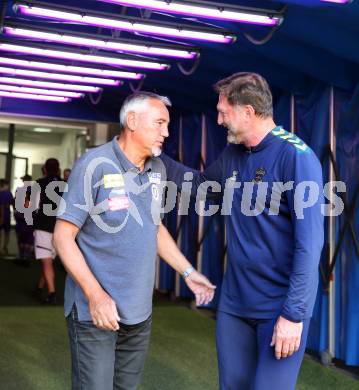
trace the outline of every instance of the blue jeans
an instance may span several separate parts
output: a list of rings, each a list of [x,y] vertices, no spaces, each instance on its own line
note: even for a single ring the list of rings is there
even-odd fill
[[[120,324],[120,328],[117,332],[99,329],[90,321],[78,321],[76,306],[75,305],[67,319],[68,330],[70,342],[72,362],[72,390],[134,390],[138,387],[141,377],[149,344],[152,320],[151,317],[142,323],[134,325],[128,325]]]
[[[300,347],[298,351],[289,357],[277,360],[274,354],[274,347],[270,347],[274,326],[277,319],[265,320],[256,320],[246,319],[218,311],[217,316],[217,321],[216,338],[218,359],[220,390],[264,390],[269,389],[294,390],[301,364],[304,355],[310,319],[304,320]]]

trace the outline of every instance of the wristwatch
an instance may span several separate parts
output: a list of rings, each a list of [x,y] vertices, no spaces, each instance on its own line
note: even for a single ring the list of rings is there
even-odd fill
[[[185,279],[194,271],[196,270],[191,266],[189,267],[184,271],[182,275],[184,279]]]

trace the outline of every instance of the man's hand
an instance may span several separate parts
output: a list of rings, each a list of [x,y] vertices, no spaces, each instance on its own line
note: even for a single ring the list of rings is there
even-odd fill
[[[101,329],[115,331],[119,330],[119,324],[120,318],[118,314],[115,302],[106,292],[103,291],[89,298],[89,309],[93,322],[95,326]]]
[[[275,355],[276,359],[286,358],[290,356],[294,353],[298,351],[300,344],[303,327],[303,322],[296,323],[279,316],[279,317],[275,325],[271,343],[271,346],[275,346]]]
[[[196,299],[196,306],[207,304],[212,301],[214,295],[214,291],[216,286],[212,285],[208,279],[203,275],[196,271],[192,271],[189,275],[185,280],[187,285],[194,294]]]
[[[116,331],[119,329],[119,323],[120,319],[118,315],[116,305],[112,298],[105,292],[91,271],[82,254],[76,242],[76,237],[80,229],[74,224],[64,220],[58,219],[55,226],[53,241],[55,248],[61,259],[64,266],[75,282],[80,286],[89,302],[89,309],[93,323],[98,328],[107,330]]]

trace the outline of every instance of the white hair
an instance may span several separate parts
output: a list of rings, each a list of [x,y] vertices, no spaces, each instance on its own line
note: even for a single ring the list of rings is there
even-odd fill
[[[147,106],[150,99],[155,99],[160,101],[166,106],[170,106],[172,105],[168,97],[159,95],[154,93],[148,92],[142,91],[144,92],[138,92],[131,95],[126,98],[121,108],[119,116],[121,131],[126,127],[127,117],[130,112],[134,112],[138,113],[144,110]]]

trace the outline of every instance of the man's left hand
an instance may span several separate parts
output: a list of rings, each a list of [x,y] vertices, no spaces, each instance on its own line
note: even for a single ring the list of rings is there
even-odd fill
[[[187,285],[194,294],[196,299],[196,306],[207,304],[212,301],[214,295],[214,291],[216,287],[212,284],[210,282],[206,277],[197,271],[192,271],[189,275],[185,280]]]
[[[292,355],[297,352],[300,346],[301,337],[303,328],[303,322],[296,323],[288,320],[283,317],[279,316],[279,317],[275,325],[271,343],[271,346],[275,346],[275,355],[276,359],[286,358]]]

